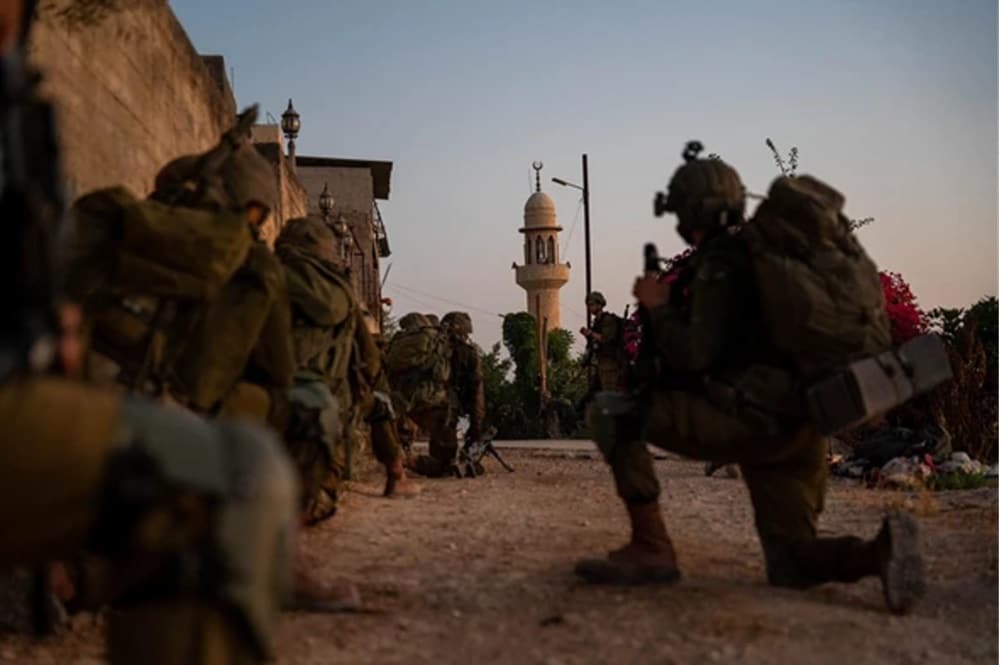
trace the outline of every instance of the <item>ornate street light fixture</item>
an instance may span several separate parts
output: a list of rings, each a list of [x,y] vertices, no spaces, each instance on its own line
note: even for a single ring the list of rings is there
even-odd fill
[[[341,245],[341,256],[344,263],[345,267],[350,267],[351,252],[353,243],[353,235],[349,226],[347,223],[343,214],[339,214],[336,221],[332,227],[335,234],[339,237]]]
[[[335,199],[328,187],[328,183],[324,183],[324,188],[319,197],[318,203],[320,212],[323,216],[324,222],[328,225],[330,224],[329,219],[334,209]]]
[[[299,113],[295,110],[291,99],[289,99],[288,107],[281,117],[281,126],[289,145],[289,159],[294,170],[295,167],[295,141],[301,128],[301,121]]]

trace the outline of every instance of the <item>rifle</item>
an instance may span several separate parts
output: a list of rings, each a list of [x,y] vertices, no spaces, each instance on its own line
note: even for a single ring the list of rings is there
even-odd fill
[[[646,393],[648,389],[656,379],[657,373],[655,347],[651,333],[651,320],[649,311],[640,304],[637,308],[641,329],[641,335],[638,352],[630,383],[630,388],[633,395],[640,397]],[[655,276],[661,274],[661,261],[655,244],[647,243],[644,247],[644,276]]]
[[[0,151],[2,158],[0,169],[0,214],[7,235],[0,257],[4,288],[0,308],[0,381],[19,373],[49,371],[56,365],[59,333],[52,265],[52,240],[66,210],[54,108],[36,95],[41,76],[26,66],[25,42],[34,14],[35,1],[27,1],[19,43],[0,58]]]
[[[58,300],[53,276],[52,243],[66,208],[54,107],[37,96],[41,75],[27,66],[25,44],[35,14],[36,0],[24,0],[23,20],[17,44],[7,52],[0,53],[0,214],[7,236],[0,252],[0,270],[4,270],[0,300],[0,382],[24,374],[49,372],[57,369],[60,328],[57,313]],[[34,633],[40,637],[54,633],[58,610],[50,588],[47,564],[34,568],[29,602]]]
[[[459,452],[454,470],[456,477],[476,477],[482,474],[481,460],[488,454],[497,460],[507,472],[514,472],[513,468],[503,459],[493,444],[493,439],[498,431],[492,427],[478,440],[471,441],[467,438],[465,444]]]

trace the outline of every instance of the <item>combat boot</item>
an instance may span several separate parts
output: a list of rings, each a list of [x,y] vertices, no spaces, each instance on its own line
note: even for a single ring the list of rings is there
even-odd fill
[[[286,609],[294,611],[325,613],[357,612],[362,610],[363,605],[360,593],[356,585],[346,580],[336,580],[332,582],[321,581],[309,573],[301,560],[295,567],[291,597],[286,603]]]
[[[416,496],[420,491],[420,486],[406,475],[402,457],[398,457],[393,463],[386,465],[386,483],[383,496],[393,498],[410,498]]]
[[[626,504],[631,523],[632,533],[630,543],[609,553],[606,559],[585,559],[578,562],[575,568],[576,574],[588,582],[598,584],[613,584],[630,585],[674,583],[680,579],[680,575],[673,546],[664,525],[658,501],[640,504]]]
[[[285,604],[285,610],[322,613],[357,612],[363,609],[362,599],[357,586],[346,580],[335,580],[331,582],[319,579],[310,572],[313,567],[307,559],[302,550],[298,549],[293,563],[291,592]],[[303,545],[299,542],[299,549]]]
[[[893,613],[904,614],[911,610],[926,592],[926,587],[924,563],[919,548],[918,526],[912,515],[899,511],[893,511],[884,518],[882,527],[872,544],[878,560],[878,568],[883,587],[883,592],[888,609]]]

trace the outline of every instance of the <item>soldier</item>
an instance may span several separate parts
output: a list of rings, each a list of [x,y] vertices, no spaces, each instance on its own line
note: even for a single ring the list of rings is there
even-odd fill
[[[74,286],[96,323],[93,340],[116,361],[129,368],[128,353],[110,342],[124,337],[121,323],[130,313],[119,294],[125,293],[135,301],[151,286],[145,274],[170,275],[162,282],[177,292],[176,284],[195,283],[182,297],[161,297],[147,318],[153,325],[142,337],[141,368],[122,375],[130,388],[156,396],[164,394],[196,412],[224,419],[245,418],[268,424],[281,434],[294,453],[304,488],[302,522],[311,523],[334,510],[318,487],[315,460],[316,451],[332,448],[337,417],[330,415],[336,404],[323,381],[293,380],[296,367],[288,283],[283,265],[260,238],[259,230],[273,210],[277,195],[272,169],[249,142],[247,133],[257,114],[254,107],[239,116],[236,123],[210,151],[171,160],[157,175],[155,190],[148,201],[135,201],[117,189],[95,191],[76,203],[78,233],[71,236],[76,244],[66,254],[70,275],[87,274],[88,263],[116,244],[109,237],[87,235],[89,227],[97,228],[119,201],[128,210],[142,210],[142,219],[160,221],[150,229],[161,242],[151,242],[129,256],[133,265],[156,265],[156,270],[134,271],[131,280],[119,279],[110,284],[81,279]],[[338,611],[355,608],[361,603],[357,589],[341,580],[322,584],[300,557],[295,566],[292,608],[313,611]],[[196,229],[199,221],[209,242],[200,244],[188,239],[180,245],[205,254],[201,259],[208,266],[233,264],[230,270],[221,272],[211,296],[196,297],[205,280],[188,280],[162,250],[183,223]],[[234,236],[232,246],[220,241],[223,231]],[[137,373],[155,380],[128,380]],[[400,458],[396,471],[403,472]]]
[[[457,438],[457,421],[463,415],[468,416],[469,426],[465,436],[471,441],[481,440],[483,432],[483,422],[485,415],[485,401],[482,370],[478,350],[468,339],[473,331],[471,319],[466,312],[451,312],[442,317],[441,324],[450,344],[450,367],[448,387],[449,407],[433,412],[419,424],[430,433],[429,454],[420,456],[413,461],[412,467],[416,472],[429,477],[438,477],[452,473],[459,446]]]
[[[312,426],[298,426],[299,431],[324,431],[320,441],[299,442],[295,456],[307,481],[308,523],[315,523],[336,511],[338,485],[346,474],[347,457],[345,447],[351,445],[349,434],[358,420],[370,428],[373,453],[386,470],[385,496],[411,496],[418,490],[406,476],[388,386],[375,336],[378,332],[376,322],[357,300],[348,277],[343,271],[332,231],[318,219],[300,218],[288,221],[276,243],[276,252],[285,267],[293,312],[292,339],[294,343],[297,368],[295,393],[303,393],[297,400],[305,406],[314,405]]]
[[[113,562],[107,593],[117,609],[108,616],[108,657],[112,664],[144,662],[160,665],[263,662],[273,655],[272,638],[286,585],[294,527],[293,508],[297,487],[293,471],[274,439],[260,428],[235,422],[213,425],[188,412],[105,391],[46,373],[44,349],[57,350],[62,369],[80,367],[77,306],[62,305],[61,327],[38,328],[35,308],[54,309],[48,293],[27,293],[17,288],[33,282],[21,273],[4,280],[0,318],[0,472],[0,516],[7,529],[0,543],[0,567],[42,564],[83,548]],[[27,222],[16,196],[24,174],[5,171],[2,217],[10,232]],[[6,35],[12,13],[23,10],[20,2],[0,0],[0,54],[6,59],[17,40]],[[32,250],[32,261],[4,263],[8,268],[34,269],[50,247],[12,245],[17,253]],[[47,487],[44,501],[24,501],[42,485]],[[9,142],[23,138],[3,133],[3,154],[14,147]],[[41,244],[44,234],[27,234],[29,242]]]
[[[690,265],[693,279],[685,308],[670,305],[670,291],[651,274],[636,280],[633,293],[650,318],[642,343],[652,344],[653,358],[640,356],[640,363],[661,363],[669,385],[654,385],[636,406],[630,399],[599,399],[595,427],[597,443],[613,472],[617,492],[625,504],[633,530],[630,542],[604,558],[579,561],[575,573],[589,581],[599,583],[671,583],[680,577],[673,546],[666,530],[659,506],[660,487],[645,442],[697,459],[739,461],[749,491],[770,584],[800,589],[831,581],[852,582],[868,576],[880,576],[888,609],[899,613],[908,610],[924,592],[923,567],[917,545],[917,527],[912,518],[901,513],[889,514],[875,539],[817,536],[816,526],[826,493],[827,471],[825,441],[802,416],[787,364],[777,355],[763,318],[745,232],[740,233],[746,194],[737,172],[719,159],[698,159],[696,148],[671,179],[665,200],[658,197],[659,209],[677,214],[679,235],[695,248]]]
[[[625,362],[622,319],[616,315],[605,310],[607,303],[602,293],[595,291],[587,295],[585,302],[589,313],[593,317],[590,329],[581,327],[580,332],[587,340],[588,353],[587,358],[588,362],[596,365],[597,370],[591,381],[591,392],[595,394],[601,391],[616,390],[620,388],[624,378]]]

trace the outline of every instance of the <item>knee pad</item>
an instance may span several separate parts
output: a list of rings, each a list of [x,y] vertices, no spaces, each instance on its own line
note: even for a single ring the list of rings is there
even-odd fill
[[[326,384],[320,381],[298,381],[287,393],[290,409],[288,431],[284,434],[289,441],[321,441],[332,461],[335,457],[335,449],[343,435],[341,421],[342,411],[339,401],[331,392]]]
[[[595,443],[607,462],[610,462],[618,445],[638,440],[641,434],[640,420],[637,405],[634,399],[625,393],[605,391],[596,394],[592,403],[590,421]]]
[[[289,581],[298,488],[293,468],[276,440],[262,428],[238,422],[211,424],[186,411],[163,409],[139,400],[126,400],[117,449],[110,464],[105,503],[96,533],[96,545],[113,555],[126,556],[128,544],[135,543],[137,533],[146,531],[143,518],[172,497],[191,494],[202,495],[211,507],[207,538],[203,532],[191,542],[176,544],[172,538],[163,538],[179,551],[166,553],[185,557],[183,580],[158,580],[155,587],[169,594],[171,588],[204,595],[206,600],[234,608],[252,643],[263,654],[269,653],[271,637]]]

